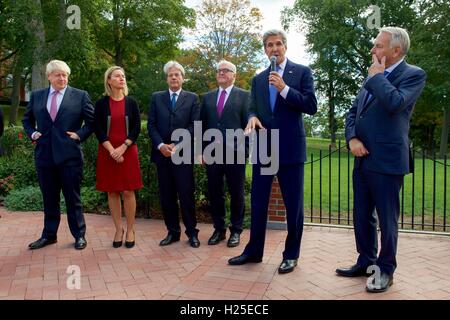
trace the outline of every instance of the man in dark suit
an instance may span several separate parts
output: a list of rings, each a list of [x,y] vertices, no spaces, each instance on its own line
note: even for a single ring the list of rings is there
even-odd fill
[[[279,30],[271,30],[264,33],[263,40],[265,52],[268,57],[276,56],[277,71],[272,71],[268,68],[252,79],[251,102],[249,110],[249,120],[246,130],[247,134],[254,129],[265,129],[279,132],[279,154],[273,153],[271,157],[278,157],[279,165],[277,175],[286,209],[287,227],[288,231],[282,261],[278,269],[278,273],[287,273],[293,271],[296,266],[300,251],[300,245],[303,227],[303,197],[304,163],[306,159],[306,141],[303,120],[303,113],[314,115],[317,110],[317,103],[314,91],[312,74],[310,68],[292,62],[285,57],[287,46],[286,34]],[[268,206],[272,182],[274,176],[263,172],[264,167],[259,158],[253,166],[253,172],[251,198],[251,221],[250,240],[242,254],[229,260],[230,265],[239,265],[250,262],[261,262],[263,257]]]
[[[370,275],[366,267],[376,264],[375,273],[367,280],[366,291],[371,292],[384,292],[393,284],[393,274],[396,268],[396,256],[398,232],[399,204],[399,194],[404,175],[412,171],[413,167],[408,136],[410,121],[415,103],[422,91],[426,80],[426,73],[418,67],[407,64],[404,60],[410,45],[409,35],[405,29],[394,27],[381,28],[371,51],[373,62],[368,71],[369,75],[358,94],[346,118],[345,131],[348,146],[355,158],[353,174],[354,207],[353,216],[356,245],[359,256],[355,265],[348,268],[336,268],[336,273],[341,276],[353,277]],[[381,233],[381,249],[377,259],[377,220],[373,209],[376,209]]]
[[[248,91],[234,86],[236,75],[236,66],[230,62],[223,60],[218,63],[216,78],[219,88],[205,94],[201,109],[202,130],[215,129],[220,130],[222,137],[219,141],[212,142],[221,148],[222,160],[215,162],[206,161],[206,166],[208,181],[208,192],[214,226],[214,231],[208,242],[209,245],[215,245],[226,238],[225,217],[224,177],[226,180],[230,196],[230,235],[227,245],[229,247],[235,247],[239,245],[245,208],[244,188],[245,176],[245,162],[246,150],[244,141],[237,141],[226,138],[226,129],[241,130],[242,134],[246,126],[249,100],[250,95]],[[228,152],[232,157],[233,161],[226,161]]]
[[[32,92],[26,112],[23,117],[23,126],[29,137],[36,142],[35,155],[36,168],[44,204],[44,228],[41,238],[29,245],[29,249],[38,249],[57,241],[57,232],[60,221],[60,194],[62,189],[66,204],[68,221],[71,233],[75,239],[75,249],[84,249],[87,243],[85,237],[86,229],[80,196],[80,188],[82,177],[83,158],[80,143],[87,139],[93,131],[93,119],[94,111],[92,103],[87,92],[68,86],[68,78],[70,74],[70,69],[64,61],[52,60],[47,64],[46,73],[51,87]]]
[[[175,164],[171,158],[176,152],[176,141],[172,141],[172,133],[179,128],[189,130],[190,138],[193,139],[194,133],[194,121],[200,120],[200,112],[199,99],[196,94],[182,90],[185,72],[183,67],[177,61],[169,61],[164,67],[169,90],[152,93],[148,119],[148,132],[152,142],[151,161],[156,162],[161,205],[168,234],[160,243],[160,246],[165,246],[174,242],[179,241],[181,232],[179,223],[178,204],[179,199],[183,221],[186,228],[185,232],[189,239],[190,246],[197,249],[200,245],[198,233],[195,209],[193,164],[193,159],[187,163]]]

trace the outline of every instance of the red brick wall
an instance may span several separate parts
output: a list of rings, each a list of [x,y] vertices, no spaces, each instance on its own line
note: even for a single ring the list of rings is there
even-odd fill
[[[278,177],[274,177],[269,203],[268,217],[268,221],[271,222],[284,222],[286,221],[285,216],[285,208],[281,193],[281,192],[277,178]]]

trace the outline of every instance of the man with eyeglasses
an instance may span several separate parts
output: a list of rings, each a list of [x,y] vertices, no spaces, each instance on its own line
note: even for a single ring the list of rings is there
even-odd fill
[[[216,148],[220,148],[222,157],[218,159],[205,159],[205,154],[202,162],[206,162],[206,166],[208,181],[208,196],[211,208],[211,213],[214,225],[214,231],[208,242],[208,245],[215,245],[226,238],[225,216],[226,212],[225,206],[224,183],[225,178],[230,196],[230,236],[227,243],[228,248],[239,246],[245,209],[244,187],[245,175],[245,159],[249,150],[244,142],[236,139],[228,141],[226,137],[226,130],[230,128],[234,132],[240,129],[242,133],[246,126],[249,100],[250,96],[249,92],[235,86],[236,72],[236,66],[229,61],[223,60],[218,63],[216,78],[219,88],[206,93],[202,102],[201,113],[202,127],[204,131],[211,129],[218,129],[221,133],[221,139],[212,141]]]
[[[186,129],[190,131],[190,136],[194,138],[194,122],[200,119],[199,97],[194,93],[182,90],[185,72],[183,66],[175,61],[170,61],[163,67],[168,86],[168,90],[152,93],[148,121],[148,132],[152,142],[151,161],[156,162],[161,205],[166,226],[168,230],[167,236],[160,242],[160,246],[167,246],[174,242],[179,241],[181,232],[179,220],[178,205],[179,200],[182,216],[190,246],[196,248],[200,247],[195,210],[194,185],[193,160],[188,163],[175,164],[171,157],[176,153],[175,141],[172,141],[172,133],[178,129]]]

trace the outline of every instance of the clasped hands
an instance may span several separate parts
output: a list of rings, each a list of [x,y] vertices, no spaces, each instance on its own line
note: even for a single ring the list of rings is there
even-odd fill
[[[127,148],[124,144],[123,144],[118,147],[110,151],[110,156],[118,163],[122,163],[124,160],[123,154],[124,154]]]
[[[159,149],[162,154],[166,157],[171,157],[175,152],[176,148],[175,144],[171,143],[173,144],[163,144]]]

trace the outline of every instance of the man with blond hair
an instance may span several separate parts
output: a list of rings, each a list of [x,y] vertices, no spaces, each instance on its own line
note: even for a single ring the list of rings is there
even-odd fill
[[[354,205],[353,218],[356,246],[359,255],[356,264],[348,268],[336,268],[337,275],[348,277],[369,276],[369,265],[375,272],[367,281],[366,292],[384,292],[393,284],[393,275],[397,265],[396,261],[399,209],[399,193],[403,183],[404,175],[413,171],[413,165],[408,134],[414,106],[425,85],[426,73],[418,67],[407,64],[405,58],[411,45],[407,30],[396,27],[383,27],[380,31],[373,44],[371,51],[373,62],[368,71],[369,76],[365,81],[347,115],[345,126],[346,141],[351,152],[355,157],[353,176]],[[381,232],[381,249],[378,255],[377,220],[375,210]]]
[[[70,73],[70,69],[64,61],[52,60],[47,64],[46,73],[51,87],[33,91],[22,121],[25,131],[32,140],[36,142],[35,153],[35,161],[38,178],[44,204],[44,228],[40,238],[29,245],[29,249],[38,249],[57,242],[57,233],[61,218],[60,201],[60,194],[62,190],[66,203],[67,215],[70,231],[75,240],[75,249],[85,249],[87,242],[85,238],[86,229],[80,196],[80,189],[82,177],[83,159],[80,143],[86,140],[93,131],[94,109],[88,93],[84,91],[68,86],[68,80]]]

